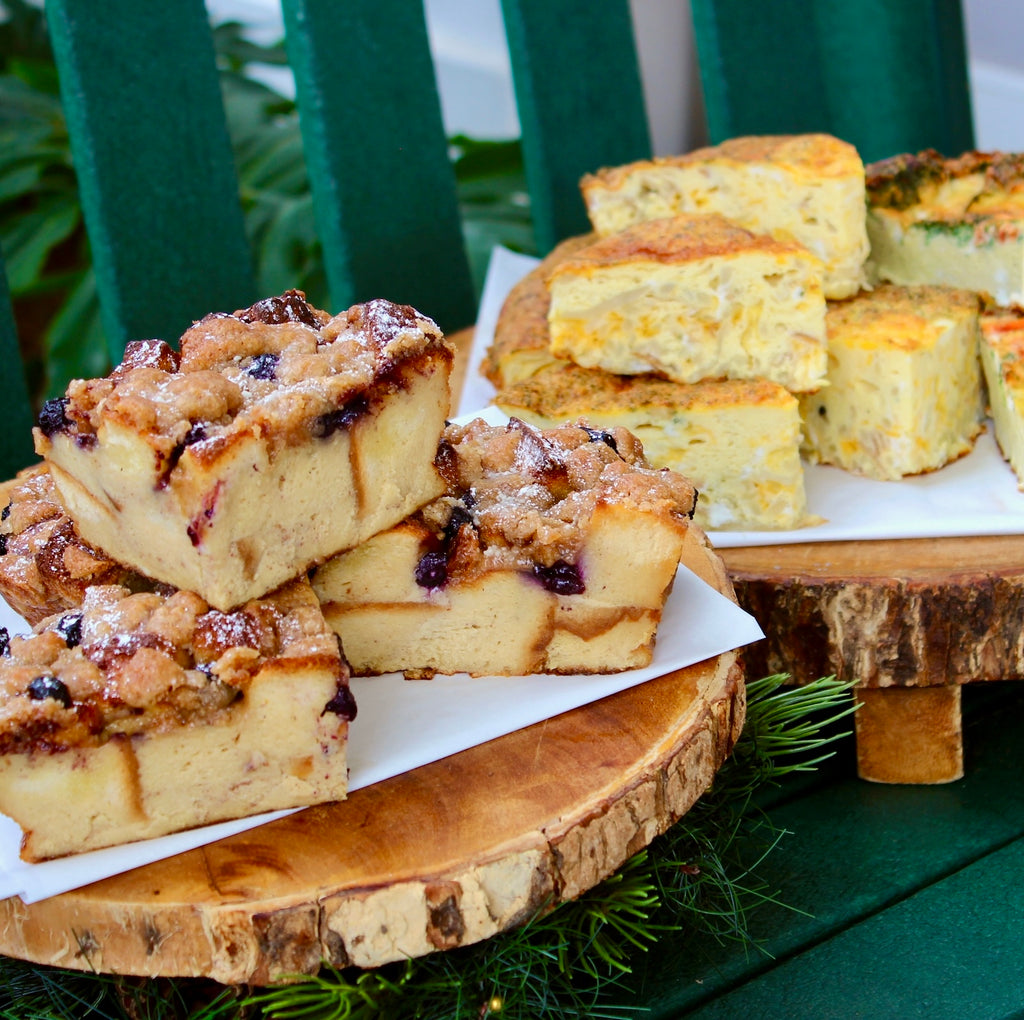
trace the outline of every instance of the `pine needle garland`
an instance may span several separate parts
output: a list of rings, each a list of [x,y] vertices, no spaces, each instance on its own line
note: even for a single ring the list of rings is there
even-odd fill
[[[853,710],[851,687],[830,677],[802,686],[787,686],[785,676],[773,676],[747,684],[747,720],[740,740],[708,791],[678,823],[595,888],[551,911],[542,910],[524,925],[477,944],[367,971],[325,969],[318,975],[259,990],[235,989],[195,980],[142,980],[58,970],[0,958],[0,1020],[409,1020],[525,1020],[591,1017],[600,1020],[627,1020],[644,1012],[629,1003],[628,978],[641,955],[666,933],[686,932],[759,949],[751,918],[760,905],[784,905],[784,892],[771,889],[758,876],[759,867],[785,837],[758,802],[783,776],[814,770],[835,751],[830,746],[844,733],[838,728]]]

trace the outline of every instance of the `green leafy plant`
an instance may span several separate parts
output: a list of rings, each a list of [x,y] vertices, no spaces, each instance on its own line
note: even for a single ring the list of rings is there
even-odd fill
[[[106,374],[110,367],[105,348],[96,287],[53,60],[42,10],[23,0],[4,0],[9,19],[0,26],[0,240],[35,402],[63,393],[69,379]],[[233,22],[215,26],[214,34],[225,112],[236,161],[241,201],[261,294],[273,294],[297,286],[319,307],[330,307],[295,103],[258,80],[251,72],[260,67],[281,67],[287,63],[283,42],[264,47],[247,40],[243,26]],[[488,256],[496,242],[523,252],[534,252],[533,230],[518,141],[481,141],[458,135],[450,145],[469,259],[479,289]]]
[[[748,684],[748,720],[734,753],[721,768],[711,788],[674,827],[624,864],[618,872],[575,900],[539,914],[524,925],[477,944],[367,971],[326,969],[319,975],[251,992],[187,980],[144,981],[55,970],[0,958],[0,1017],[62,1020],[66,1017],[169,1020],[405,1020],[474,1020],[485,1017],[524,1020],[588,1017],[625,1018],[636,1015],[627,981],[638,960],[660,937],[672,932],[737,943],[758,950],[755,924],[759,906],[784,904],[784,895],[757,878],[760,865],[786,838],[758,804],[764,792],[799,771],[813,771],[832,751],[831,745],[845,733],[838,725],[853,711],[850,686],[828,677],[802,687],[785,685],[785,677],[773,676]]]

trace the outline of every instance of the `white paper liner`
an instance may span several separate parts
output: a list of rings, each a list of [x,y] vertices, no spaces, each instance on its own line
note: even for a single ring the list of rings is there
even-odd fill
[[[717,548],[831,541],[983,535],[1011,535],[1024,533],[1024,494],[1018,488],[1016,476],[1002,457],[990,421],[970,454],[937,471],[897,481],[885,482],[859,477],[836,468],[820,465],[805,465],[805,483],[809,513],[825,519],[825,524],[786,531],[709,531],[709,537]],[[500,306],[511,287],[537,264],[537,260],[496,247],[489,264],[467,377],[459,409],[461,415],[489,404],[496,392],[478,370],[483,356],[491,341]]]
[[[752,617],[686,569],[681,567],[663,614],[652,665],[644,669],[597,676],[547,676],[472,678],[465,675],[439,676],[429,681],[407,681],[399,674],[353,679],[352,686],[359,712],[351,726],[348,750],[351,790],[359,789],[633,686],[644,681],[760,639],[764,634]],[[162,859],[290,813],[281,811],[37,864],[27,864],[18,857],[21,829],[11,820],[0,814],[0,899],[19,894],[26,904]],[[27,632],[27,624],[0,600],[0,623],[13,634]]]

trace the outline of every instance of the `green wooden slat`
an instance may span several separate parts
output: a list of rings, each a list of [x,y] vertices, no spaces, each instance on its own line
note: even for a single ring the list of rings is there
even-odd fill
[[[1024,1011],[1024,884],[1019,877],[1024,869],[1024,840],[1018,840],[802,955],[783,963],[763,978],[740,987],[692,1015],[707,1020],[717,1018],[786,1016],[787,1020],[844,1020],[849,1017],[892,1017],[927,1020],[991,1020],[1021,1016]]]
[[[410,304],[437,320],[445,331],[470,325],[475,315],[475,297],[459,219],[454,173],[449,158],[421,0],[373,0],[340,4],[327,0],[284,0],[287,48],[295,74],[301,127],[333,308],[377,297]]]
[[[34,422],[17,337],[5,269],[0,261],[0,361],[5,367],[0,373],[0,402],[4,415],[3,427],[0,431],[0,480],[10,478],[19,470],[35,460],[31,431]]]
[[[628,0],[604,0],[596,5],[580,0],[502,0],[522,135],[524,161],[534,218],[538,249],[545,253],[564,237],[587,232],[589,226],[578,185],[583,173],[651,156],[651,146]]]
[[[752,934],[762,940],[763,953],[738,943],[718,944],[706,937],[667,936],[640,961],[636,977],[637,1001],[648,1009],[651,1020],[712,1016],[789,1016],[788,998],[778,998],[782,982],[773,975],[784,963],[815,951],[815,947],[863,925],[886,925],[884,918],[894,909],[893,924],[899,926],[899,905],[934,886],[943,895],[942,882],[1024,835],[1024,684],[1012,683],[965,688],[967,770],[964,780],[940,786],[891,786],[868,783],[854,777],[852,764],[825,786],[806,790],[798,783],[795,797],[767,809],[772,822],[789,833],[756,873],[785,906],[762,907],[749,918]],[[863,970],[864,956],[855,953],[834,960],[836,980],[850,981]],[[757,1011],[763,983],[787,1009],[775,1015]],[[841,1016],[855,1016],[858,1000],[852,995],[834,1000]],[[937,988],[943,975],[936,967],[929,978]],[[899,968],[889,973],[894,988],[899,985]],[[720,1000],[737,1008],[736,1013],[714,1004]],[[864,1016],[903,1016],[869,1011]],[[975,700],[983,704],[981,712],[972,710]],[[773,1001],[767,991],[762,1002]]]
[[[208,312],[243,307],[256,297],[234,165],[223,111],[211,32],[202,0],[152,4],[128,0],[47,0],[46,8],[102,304],[108,347],[117,361],[127,340],[155,336],[174,341],[193,319]]]
[[[959,0],[847,0],[841,4],[828,0],[692,0],[692,13],[710,137],[714,143],[735,135],[828,131],[856,145],[865,161],[930,147],[953,156],[974,147],[963,19]]]

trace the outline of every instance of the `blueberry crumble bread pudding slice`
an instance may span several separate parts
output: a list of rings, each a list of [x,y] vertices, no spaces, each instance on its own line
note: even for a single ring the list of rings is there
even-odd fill
[[[62,499],[83,540],[150,577],[198,594],[222,611],[269,591],[329,556],[394,524],[444,490],[433,462],[450,403],[451,348],[434,323],[411,308],[378,299],[333,316],[309,306],[300,292],[292,291],[231,314],[212,314],[192,325],[180,339],[180,352],[159,339],[129,343],[123,362],[106,378],[72,382],[65,397],[46,404],[35,432],[37,451],[47,460]]]
[[[154,590],[157,585],[83,542],[63,507],[46,464],[40,463],[25,469],[0,487],[0,596],[32,626],[51,615],[80,607],[87,588],[93,585],[117,584],[136,590]]]
[[[47,618],[25,637],[2,634],[0,661],[0,809],[23,828],[22,858],[35,861],[160,835],[216,821],[344,798],[347,784],[346,753],[347,728],[356,711],[337,637],[326,625],[308,582],[303,579],[229,613],[213,609],[195,593],[131,593],[117,585],[89,587],[81,609]]]
[[[649,664],[664,601],[672,585],[694,511],[696,493],[689,480],[667,469],[650,468],[638,440],[624,429],[597,430],[581,423],[541,430],[513,418],[505,428],[477,420],[446,428],[438,457],[448,491],[401,524],[328,561],[313,574],[312,584],[356,674],[402,671],[411,676],[464,672],[477,675],[614,672]]]

